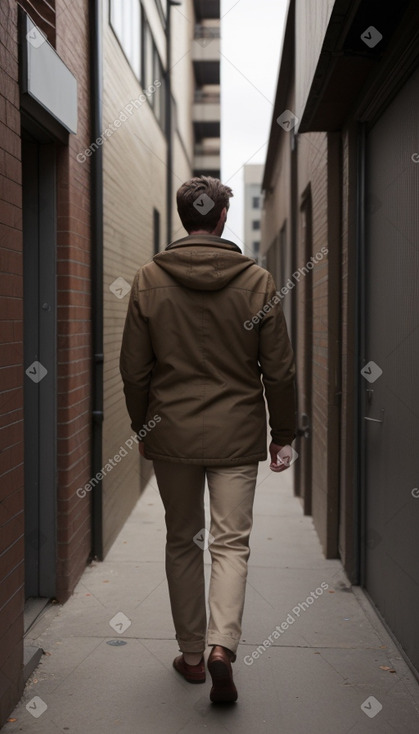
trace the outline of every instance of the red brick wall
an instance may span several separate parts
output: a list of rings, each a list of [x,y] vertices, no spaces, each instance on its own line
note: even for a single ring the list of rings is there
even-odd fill
[[[83,164],[77,162],[76,155],[90,144],[89,62],[88,31],[88,4],[82,0],[75,0],[71,3],[60,0],[56,4],[57,15],[56,44],[57,52],[78,80],[78,133],[69,137],[69,147],[60,147],[57,162],[57,271],[58,327],[58,529],[57,598],[62,602],[71,594],[84,569],[91,548],[90,527],[91,497],[79,498],[75,490],[88,482],[91,475],[91,331],[92,327],[90,295],[91,291],[90,193],[90,159]]]
[[[57,47],[57,52],[78,80],[79,127],[77,136],[69,135],[69,146],[57,146],[57,191],[58,391],[58,521],[57,598],[62,602],[71,594],[84,569],[90,550],[90,498],[79,499],[75,491],[90,479],[91,403],[90,204],[90,181],[89,160],[81,167],[75,156],[90,143],[89,124],[90,117],[87,3],[83,0],[57,1],[57,29],[51,26],[53,3],[34,0],[21,3]],[[0,378],[0,727],[20,697],[23,687],[24,532],[23,419],[23,278],[20,121],[18,77],[18,3],[14,0],[2,0],[0,6]]]
[[[337,394],[339,390],[339,294],[340,238],[339,165],[339,137],[322,133],[309,133],[298,136],[298,188],[297,217],[303,194],[310,182],[312,197],[312,253],[315,257],[322,247],[328,247],[328,254],[320,260],[304,278],[312,278],[312,296],[311,311],[313,324],[311,377],[312,381],[311,431],[312,443],[312,502],[311,509],[314,523],[326,557],[335,557],[337,552],[338,506],[338,478],[339,456],[338,448],[339,406]],[[304,286],[295,288],[297,332],[296,356],[299,384],[304,385],[305,317]],[[297,268],[302,268],[307,264],[301,228],[297,228]]]
[[[17,6],[13,0],[3,0],[0,4],[0,269],[0,393],[0,727],[19,696],[23,686],[22,668],[23,646],[24,569],[23,470],[23,300],[20,122],[18,81]]]
[[[293,331],[297,373],[297,383],[300,414],[305,408],[311,418],[312,474],[310,486],[305,486],[307,475],[306,468],[310,459],[308,446],[302,438],[295,443],[301,457],[295,467],[297,493],[304,497],[304,507],[310,506],[306,496],[311,490],[311,514],[326,557],[335,557],[337,553],[339,465],[339,407],[340,369],[340,206],[339,135],[319,132],[297,135],[297,186],[296,201],[292,202],[289,146],[278,147],[276,153],[277,159],[271,184],[273,190],[265,200],[264,250],[285,219],[289,225],[289,237],[292,222],[295,217],[296,269],[304,268],[310,260],[310,254],[306,254],[305,237],[302,226],[303,215],[301,209],[309,184],[312,197],[312,257],[322,253],[322,248],[328,248],[328,252],[296,284],[292,291],[295,320]],[[309,324],[305,323],[307,312],[305,299],[310,298],[309,281],[311,285],[310,319],[312,319],[312,361],[307,365],[305,340],[310,332]],[[311,405],[304,404],[304,391],[311,381]],[[268,266],[274,265],[273,251],[269,251]],[[287,107],[293,110],[293,99],[287,100]]]
[[[303,277],[312,279],[312,302],[311,307],[313,323],[312,334],[312,355],[313,359],[311,369],[312,391],[311,421],[312,459],[312,512],[314,523],[324,550],[326,550],[327,524],[327,453],[328,431],[327,419],[328,377],[327,350],[328,345],[327,306],[328,284],[328,258],[326,257],[316,264],[310,274]],[[302,195],[310,182],[312,195],[312,247],[313,255],[321,251],[321,248],[328,245],[327,201],[327,137],[323,132],[300,135],[298,143],[298,207]],[[297,342],[296,357],[301,383],[303,383],[304,351],[304,342],[302,338],[304,331],[304,303],[301,298],[303,290],[297,287],[295,291],[297,318]],[[302,268],[305,264],[305,256],[301,240],[301,232],[299,228],[297,243],[297,267]]]
[[[22,6],[26,13],[30,16],[33,21],[46,35],[50,43],[55,47],[55,0],[19,0],[18,4]]]

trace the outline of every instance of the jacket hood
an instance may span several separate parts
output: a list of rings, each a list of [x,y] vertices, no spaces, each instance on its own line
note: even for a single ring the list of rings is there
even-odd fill
[[[235,277],[255,263],[253,259],[243,255],[240,250],[233,242],[209,234],[207,235],[191,235],[168,245],[165,251],[161,252],[154,256],[153,261],[181,285],[194,290],[220,290],[228,285]]]

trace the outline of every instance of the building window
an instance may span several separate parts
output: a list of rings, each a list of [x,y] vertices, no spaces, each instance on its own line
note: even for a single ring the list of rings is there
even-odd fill
[[[260,197],[252,197],[252,208],[257,209],[261,208],[260,207]]]
[[[260,244],[259,241],[254,241],[253,244],[253,250],[254,254],[258,254],[259,252],[259,248]]]
[[[144,72],[143,76],[144,78],[144,86],[146,90],[151,86],[153,81],[153,40],[151,32],[150,27],[148,23],[144,23],[144,64],[143,68]]]
[[[260,230],[260,220],[253,220],[252,223],[252,230]]]
[[[154,104],[154,110],[157,118],[162,129],[165,130],[165,77],[162,64],[156,48],[154,46],[154,54],[153,58],[154,68],[154,81],[160,82],[162,86],[156,87],[155,93],[153,94],[152,101]]]
[[[165,126],[165,73],[149,26],[144,18],[143,25],[144,31],[143,48],[144,52],[143,61],[143,67],[144,87],[148,101],[154,112],[161,128],[164,130]],[[157,86],[155,82],[160,82]]]
[[[114,32],[129,63],[138,80],[142,79],[141,78],[141,15],[140,0],[111,0],[110,7],[110,22]]]
[[[160,214],[158,210],[154,208],[153,211],[153,232],[154,250],[154,254],[157,254],[160,250]]]

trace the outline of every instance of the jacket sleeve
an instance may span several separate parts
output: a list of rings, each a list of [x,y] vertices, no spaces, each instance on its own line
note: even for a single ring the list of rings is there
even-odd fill
[[[277,294],[272,276],[269,275],[265,306],[265,314],[260,322],[259,333],[259,361],[262,372],[262,378],[268,407],[272,441],[276,444],[282,445],[291,444],[296,435],[296,403],[294,355],[289,338],[285,319],[279,298]]]
[[[137,273],[132,286],[123,335],[120,357],[120,372],[122,377],[127,408],[131,421],[131,427],[136,432],[140,431],[145,422],[148,405],[149,388],[155,359],[152,347],[147,320],[141,314],[139,299],[139,273]]]

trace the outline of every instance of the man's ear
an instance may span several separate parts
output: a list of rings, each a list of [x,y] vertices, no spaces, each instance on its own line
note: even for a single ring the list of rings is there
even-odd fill
[[[215,234],[217,236],[221,237],[227,217],[227,209],[225,206],[221,211],[216,227],[212,230],[211,234]]]

